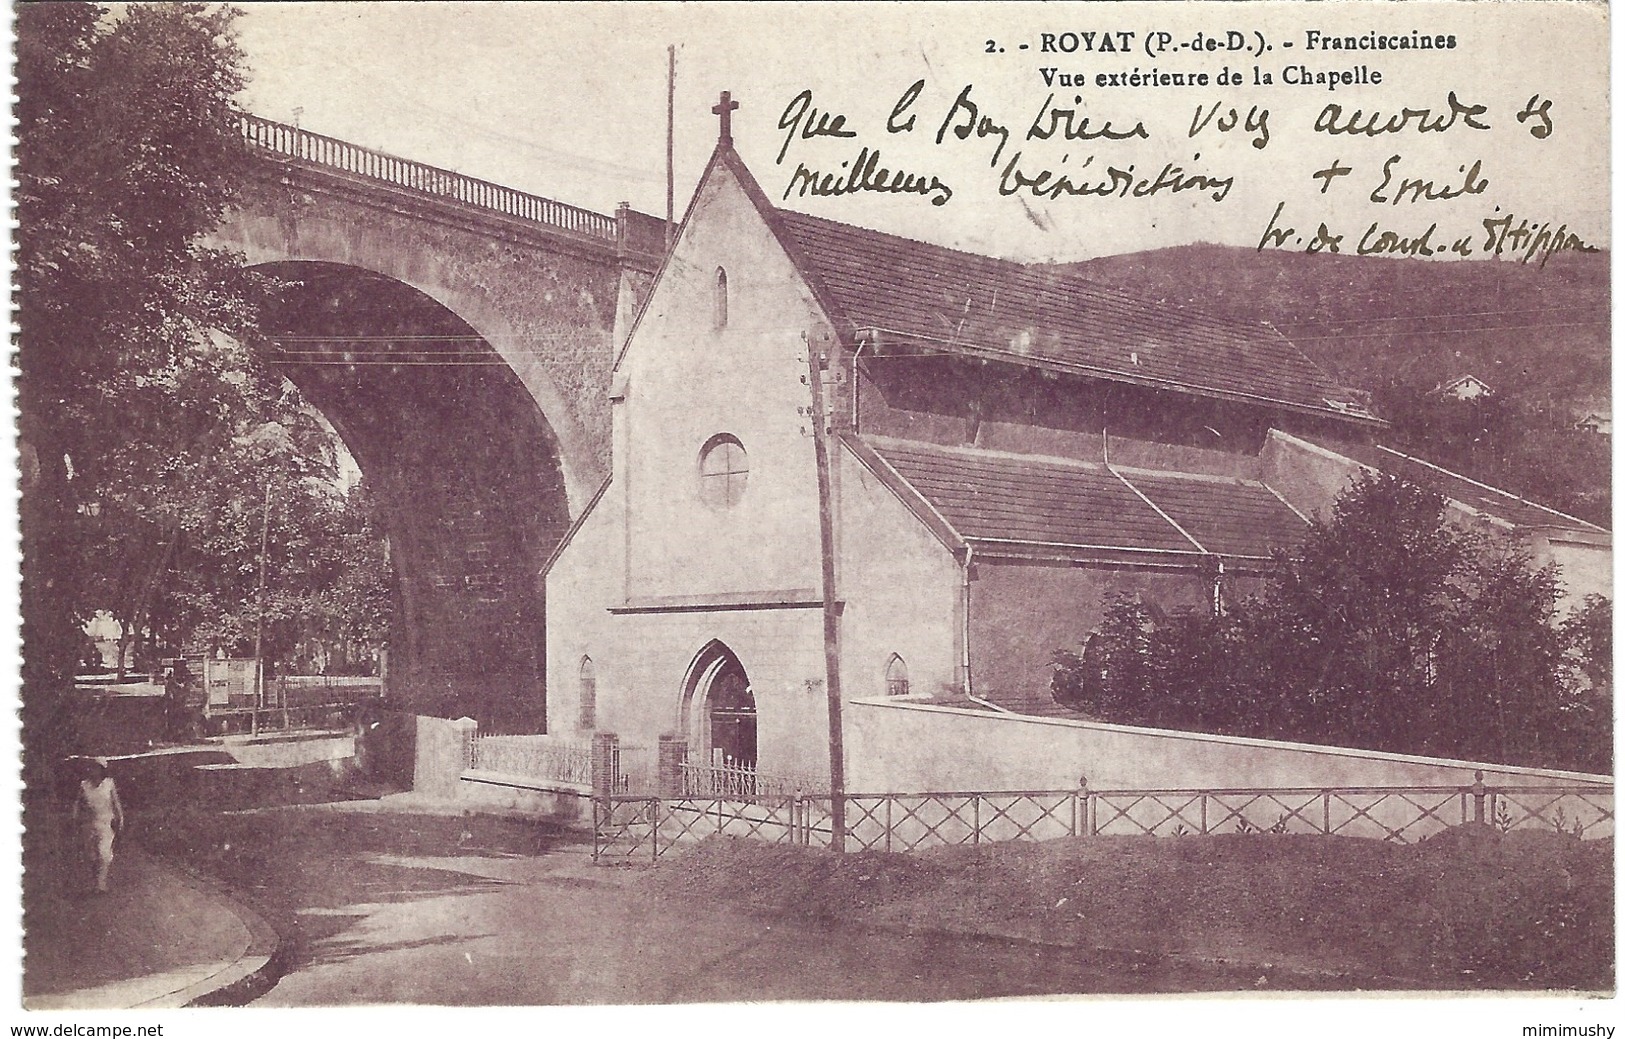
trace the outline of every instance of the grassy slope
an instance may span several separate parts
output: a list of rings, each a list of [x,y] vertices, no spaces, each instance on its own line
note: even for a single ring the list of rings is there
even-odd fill
[[[1315,988],[1314,975],[1343,976],[1348,986],[1613,988],[1614,981],[1612,838],[1582,842],[1556,833],[1463,827],[1409,847],[1362,839],[1303,835],[1228,835],[1170,838],[1103,837],[937,849],[907,855],[869,852],[838,857],[825,851],[739,840],[712,839],[674,859],[659,875],[674,892],[699,892],[749,903],[771,914],[873,925],[908,932],[941,931],[1018,938],[1073,947],[1254,965],[1272,986]]]

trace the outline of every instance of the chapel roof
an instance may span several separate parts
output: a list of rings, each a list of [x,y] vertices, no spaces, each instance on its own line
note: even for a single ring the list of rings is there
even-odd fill
[[[1379,472],[1399,478],[1509,526],[1522,529],[1543,528],[1605,534],[1606,528],[1568,515],[1382,445],[1338,442],[1301,434],[1294,435],[1323,449],[1342,455]]]
[[[1083,274],[960,251],[779,208],[772,213],[773,223],[836,321],[849,334],[877,334],[880,341],[1068,371],[1108,380],[1328,415],[1369,425],[1379,422],[1362,403],[1271,326],[1236,324],[1191,308],[1148,302],[1099,284]]]
[[[961,541],[1038,555],[1134,561],[1173,556],[1194,559],[1209,554],[1241,559],[1266,560],[1274,548],[1291,547],[1305,534],[1307,522],[1261,482],[1235,478],[1142,470],[1095,463],[940,445],[875,436],[855,437],[919,498],[907,502],[918,509],[926,509]]]

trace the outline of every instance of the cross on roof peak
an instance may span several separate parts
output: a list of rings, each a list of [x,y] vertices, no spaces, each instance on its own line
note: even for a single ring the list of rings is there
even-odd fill
[[[731,113],[739,108],[739,102],[733,100],[729,91],[723,90],[720,95],[719,103],[710,110],[720,116],[719,143],[731,147],[732,143],[731,122]]]

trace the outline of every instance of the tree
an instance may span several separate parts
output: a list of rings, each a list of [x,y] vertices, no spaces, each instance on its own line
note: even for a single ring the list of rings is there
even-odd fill
[[[1419,693],[1459,591],[1452,578],[1463,565],[1469,548],[1459,531],[1445,522],[1443,499],[1388,477],[1365,477],[1336,501],[1329,522],[1313,524],[1302,546],[1280,560],[1280,568],[1258,608],[1268,621],[1267,656],[1275,671],[1306,693],[1308,703],[1298,723],[1313,726],[1330,742],[1388,740],[1414,730],[1429,705]]]
[[[1574,404],[1568,400],[1544,398],[1530,399],[1513,393],[1460,401],[1396,377],[1374,394],[1378,412],[1394,422],[1390,435],[1396,448],[1423,456],[1453,469],[1588,520],[1606,525],[1610,520],[1610,438],[1575,429]]]
[[[1365,476],[1339,497],[1327,522],[1316,522],[1298,549],[1277,555],[1277,569],[1260,598],[1236,604],[1224,615],[1177,615],[1155,624],[1141,606],[1116,604],[1083,653],[1057,653],[1052,685],[1057,699],[1112,721],[1559,767],[1605,769],[1608,763],[1608,715],[1576,680],[1578,658],[1599,675],[1607,652],[1605,599],[1560,625],[1554,623],[1558,588],[1554,567],[1535,568],[1517,547],[1494,542],[1447,521],[1444,499],[1388,476]]]
[[[1596,594],[1587,597],[1581,607],[1570,614],[1563,624],[1563,633],[1575,671],[1575,690],[1566,727],[1591,768],[1612,773],[1613,750],[1611,737],[1615,706],[1612,691],[1612,604],[1610,599]]]
[[[1594,594],[1586,597],[1581,607],[1573,612],[1564,622],[1563,629],[1579,670],[1589,688],[1611,697],[1612,685],[1612,603],[1607,597]]]
[[[275,479],[262,499],[236,498],[224,520],[195,539],[190,559],[166,594],[165,605],[175,619],[171,637],[203,650],[218,648],[232,655],[248,655],[261,640],[266,658],[319,671],[371,673],[376,651],[389,640],[393,579],[384,542],[377,529],[371,496],[363,485],[344,493],[325,480],[299,480]],[[267,578],[263,595],[257,587],[262,534]]]
[[[327,658],[327,670],[350,674],[375,674],[378,650],[389,643],[394,605],[394,577],[388,542],[379,529],[377,504],[364,480],[350,491],[337,515],[336,538],[329,540],[341,554],[337,579],[320,588],[308,637],[320,645]]]
[[[104,499],[154,497],[152,486],[184,481],[190,464],[212,454],[235,433],[219,420],[230,413],[242,421],[273,418],[282,388],[253,358],[255,281],[234,256],[198,244],[228,208],[250,160],[237,128],[233,98],[243,85],[242,56],[233,38],[234,9],[193,4],[130,5],[116,14],[93,4],[25,4],[17,10],[17,254],[20,434],[24,473],[22,505],[24,688],[52,687],[70,674],[100,567],[112,552],[125,562],[131,588],[144,587],[165,567],[174,542],[128,530],[113,531],[114,546],[96,543],[113,515],[103,513]]]
[[[1058,654],[1056,660],[1055,698],[1065,706],[1128,724],[1152,724],[1156,690],[1160,683],[1150,649],[1156,621],[1150,609],[1136,598],[1120,598],[1107,605],[1100,628],[1088,637],[1079,652]]]
[[[19,395],[24,473],[22,513],[25,702],[63,685],[78,661],[83,620],[98,609],[112,613],[122,626],[121,666],[200,646],[246,654],[262,639],[268,656],[286,658],[314,639],[348,646],[366,665],[388,632],[391,577],[369,495],[343,493],[334,482],[335,439],[294,388],[264,365],[257,310],[278,286],[244,269],[241,257],[200,244],[228,211],[254,160],[240,135],[234,98],[245,81],[232,8],[190,4],[129,5],[116,10],[70,3],[25,5],[18,10]]]

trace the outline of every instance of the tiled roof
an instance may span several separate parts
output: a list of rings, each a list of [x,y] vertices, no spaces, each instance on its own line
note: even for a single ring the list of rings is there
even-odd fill
[[[773,219],[806,273],[850,332],[868,329],[956,352],[999,355],[1014,362],[1050,364],[1112,380],[1164,387],[1207,396],[1265,401],[1358,419],[1371,419],[1347,392],[1272,327],[1236,325],[1192,309],[1146,302],[1093,282],[1084,275],[963,252],[780,209]]]
[[[867,436],[863,441],[901,477],[964,539],[1036,545],[1195,555],[1203,551],[1232,556],[1267,557],[1271,548],[1290,546],[1305,530],[1304,522],[1260,483],[1191,475],[1110,469],[1103,465]],[[1201,543],[1200,550],[1179,528]]]
[[[1528,528],[1553,528],[1601,533],[1607,529],[1570,516],[1381,445],[1352,444],[1294,433],[1298,438],[1387,474],[1397,477],[1515,527]]]
[[[1273,547],[1287,547],[1296,544],[1306,532],[1306,522],[1262,483],[1232,479],[1153,473],[1141,470],[1119,470],[1128,480],[1209,552],[1226,555],[1263,556]]]
[[[1196,548],[1106,467],[1026,459],[1015,456],[950,449],[918,442],[868,438],[870,445],[941,514],[962,537],[1084,546],[1194,552]]]
[[[1546,527],[1601,532],[1604,528],[1523,499],[1508,492],[1479,483],[1468,478],[1385,447],[1378,446],[1375,451],[1376,467],[1385,472],[1441,494],[1450,499],[1519,527]]]

